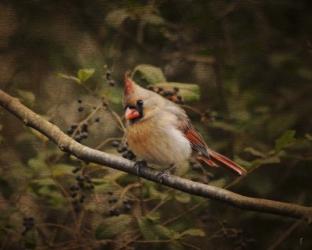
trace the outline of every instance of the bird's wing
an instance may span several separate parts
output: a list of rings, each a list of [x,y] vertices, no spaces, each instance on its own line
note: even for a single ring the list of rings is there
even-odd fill
[[[196,130],[192,125],[185,111],[178,106],[177,105],[173,105],[170,103],[171,104],[166,106],[166,111],[167,111],[173,114],[177,117],[177,127],[185,136],[189,141],[193,150],[194,151],[199,155],[209,158],[208,148],[203,138],[202,137]]]
[[[228,158],[214,151],[208,147],[203,138],[196,130],[192,125],[184,110],[179,107],[177,108],[172,108],[178,120],[178,129],[180,129],[191,144],[193,150],[197,155],[197,160],[206,164],[213,167],[218,167],[218,164],[221,163],[227,167],[235,171],[240,175],[246,174],[246,170],[236,163]]]

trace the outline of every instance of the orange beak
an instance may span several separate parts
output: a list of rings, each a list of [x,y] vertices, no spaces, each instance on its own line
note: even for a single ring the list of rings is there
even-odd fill
[[[125,116],[126,120],[132,120],[137,118],[140,117],[140,114],[136,109],[127,107],[125,112]]]

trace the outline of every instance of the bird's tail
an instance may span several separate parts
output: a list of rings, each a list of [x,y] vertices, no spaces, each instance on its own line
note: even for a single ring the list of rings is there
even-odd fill
[[[246,170],[236,163],[225,156],[222,155],[210,149],[208,149],[208,151],[210,158],[209,158],[205,156],[198,156],[197,158],[199,161],[204,163],[209,166],[213,167],[217,167],[219,166],[218,163],[222,163],[225,166],[231,169],[240,175],[244,175],[248,172]]]

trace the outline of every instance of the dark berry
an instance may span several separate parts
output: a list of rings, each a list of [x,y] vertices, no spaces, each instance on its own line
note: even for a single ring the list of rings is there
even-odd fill
[[[170,91],[166,90],[168,91],[163,91],[162,95],[165,97],[169,97],[174,95],[174,92]]]
[[[120,144],[120,142],[116,140],[112,141],[111,145],[114,147],[118,147]]]
[[[107,201],[111,204],[112,203],[116,203],[117,202],[117,198],[113,197]]]
[[[127,151],[123,153],[122,156],[127,159],[132,160],[136,157],[135,156],[132,152],[133,151]]]
[[[83,176],[78,175],[77,177],[76,175],[76,180],[79,182],[83,182],[85,180]]]
[[[73,192],[72,194],[71,192],[71,197],[74,198],[77,196],[77,192]]]
[[[120,215],[120,213],[119,209],[113,209],[109,211],[109,214],[112,216],[116,216]]]
[[[70,186],[70,191],[74,192],[75,191],[79,190],[79,187],[77,185],[74,185]]]
[[[88,124],[87,123],[83,123],[81,127],[81,131],[84,132],[88,132]]]
[[[78,103],[82,103],[82,100],[80,99],[77,100]]]
[[[81,195],[80,199],[79,200],[80,203],[83,203],[86,197],[84,196],[86,195]]]
[[[127,147],[123,145],[119,146],[121,147],[118,147],[117,151],[120,153],[125,152],[127,149]]]
[[[124,205],[125,212],[126,211],[130,211],[132,209],[132,205],[128,203]]]
[[[81,139],[86,139],[88,136],[88,132],[82,132],[81,135]]]
[[[98,116],[95,120],[95,122],[100,122],[100,118]]]
[[[113,80],[109,80],[108,83],[110,86],[115,86],[115,81]]]
[[[83,107],[79,107],[78,110],[78,112],[81,112],[85,109]]]
[[[109,70],[107,70],[106,75],[106,79],[111,79],[111,71]]]

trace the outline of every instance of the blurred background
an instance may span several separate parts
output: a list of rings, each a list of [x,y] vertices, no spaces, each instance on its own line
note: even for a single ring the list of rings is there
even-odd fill
[[[122,92],[124,72],[131,69],[135,80],[183,106],[210,146],[234,159],[248,170],[249,174],[243,179],[224,169],[208,169],[191,162],[189,167],[178,173],[186,178],[233,190],[245,195],[291,202],[309,206],[312,201],[310,193],[311,188],[312,92],[312,32],[311,1],[270,0],[209,0],[205,1],[183,0],[125,0],[117,1],[1,0],[0,5],[0,88],[21,100],[26,105],[60,127],[64,131],[83,144],[135,160],[135,156],[123,144]],[[0,109],[0,245],[2,249],[280,249],[312,249],[311,228],[307,223],[281,217],[240,210],[218,202],[203,199],[169,189],[124,173],[77,160],[61,152],[42,135],[26,127],[7,111]]]

